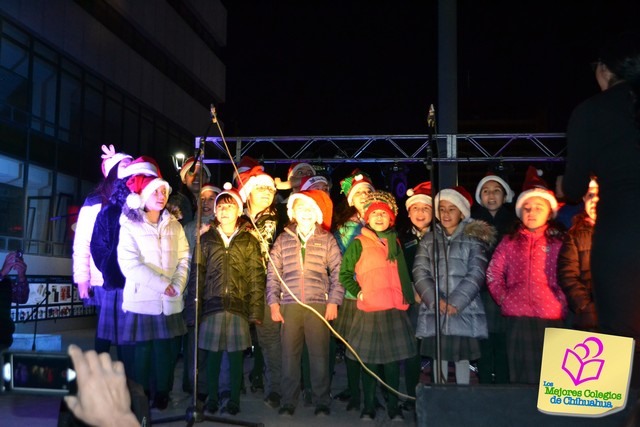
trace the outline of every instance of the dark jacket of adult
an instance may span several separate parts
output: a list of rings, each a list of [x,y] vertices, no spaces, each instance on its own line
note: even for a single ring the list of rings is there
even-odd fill
[[[232,237],[229,247],[225,248],[224,242],[218,230],[212,226],[201,238],[202,264],[198,265],[192,263],[189,281],[188,295],[195,295],[195,274],[199,274],[200,294],[202,301],[202,310],[203,316],[225,311],[238,315],[249,321],[262,320],[264,311],[264,294],[265,272],[260,254],[260,246],[255,237],[244,228],[240,227],[236,235]]]
[[[592,288],[590,261],[591,255],[592,237],[594,228],[593,223],[584,211],[574,218],[574,224],[565,236],[558,258],[558,281],[566,296],[569,307],[573,314],[573,325],[576,329],[593,330],[597,329],[597,317]]]
[[[599,186],[598,219],[594,228],[591,269],[600,330],[605,333],[634,337],[640,355],[640,311],[637,307],[640,295],[640,222],[630,219],[640,208],[640,130],[634,121],[633,108],[634,97],[630,86],[626,82],[621,82],[587,100],[575,109],[570,120],[567,133],[568,147],[567,165],[563,183],[565,195],[570,199],[578,200],[587,192],[591,174],[597,175]]]

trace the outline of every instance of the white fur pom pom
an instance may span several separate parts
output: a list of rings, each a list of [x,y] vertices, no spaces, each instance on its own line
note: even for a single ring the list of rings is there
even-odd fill
[[[127,196],[126,201],[126,203],[129,208],[134,209],[139,209],[141,206],[141,198],[139,194],[135,193],[131,193]]]
[[[223,186],[223,189],[226,190],[231,190],[232,188],[232,184],[229,182],[225,182]]]
[[[409,197],[412,197],[414,194],[414,190],[411,188],[406,191],[406,195]]]
[[[543,170],[541,169],[537,169],[536,171],[538,176],[541,176],[539,177],[543,176]]]

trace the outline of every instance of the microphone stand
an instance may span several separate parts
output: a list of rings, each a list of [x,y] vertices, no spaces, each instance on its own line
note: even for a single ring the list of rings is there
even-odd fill
[[[201,241],[200,230],[202,226],[202,198],[197,194],[196,231],[196,243],[193,255],[195,257],[191,267],[196,268],[195,283],[195,295],[189,295],[188,298],[194,298],[195,306],[194,340],[193,357],[193,382],[192,405],[188,407],[184,419],[187,423],[187,426],[191,426],[195,423],[206,421],[229,425],[238,425],[252,427],[263,427],[264,424],[223,417],[207,415],[204,414],[204,408],[199,405],[197,400],[198,390],[199,362],[198,359],[199,348],[198,344],[199,340],[200,306],[199,307],[200,279],[199,268],[202,264]],[[201,187],[203,185],[204,173],[204,163],[206,138],[213,124],[216,124],[221,135],[224,139],[224,136],[218,122],[215,107],[211,103],[210,110],[210,122],[203,137],[199,138],[196,143],[196,154],[195,152],[193,167],[200,162],[200,167],[198,171],[198,179]],[[181,416],[175,416],[152,421],[152,423],[165,423],[178,421],[184,418]]]
[[[42,300],[35,305],[32,309],[31,313],[29,315],[25,320],[25,322],[31,320],[29,319],[34,318],[34,324],[33,337],[32,346],[31,350],[35,352],[36,351],[36,347],[37,329],[39,317],[37,314],[39,308],[47,301],[51,291],[47,290],[46,291],[45,295]],[[35,318],[34,316],[35,313]]]
[[[434,273],[434,282],[435,286],[434,291],[435,331],[435,345],[436,345],[434,365],[434,382],[437,384],[446,383],[446,377],[442,379],[441,363],[442,359],[441,354],[441,317],[439,307],[440,281],[439,274],[439,255],[435,224],[436,213],[434,203],[434,211],[432,215],[431,224],[433,256],[432,257],[432,270]],[[432,186],[432,193],[435,199],[438,187],[435,183],[435,176],[433,164],[432,143],[436,146],[437,153],[437,137],[434,137],[436,126],[435,109],[432,103],[429,109],[427,121],[428,129],[428,137],[429,143],[427,149],[427,157],[425,161],[425,165],[430,175],[430,179]]]

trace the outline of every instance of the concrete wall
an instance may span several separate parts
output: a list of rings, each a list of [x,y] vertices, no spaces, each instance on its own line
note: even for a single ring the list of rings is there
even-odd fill
[[[203,124],[208,120],[208,110],[194,100],[179,87],[108,30],[72,0],[1,0],[0,10],[25,26],[33,33],[45,40],[86,67],[107,79],[196,135],[202,132]],[[185,65],[199,82],[211,89],[221,101],[225,99],[225,66],[209,47],[195,34],[167,2],[153,0],[108,0],[108,2],[146,36],[164,48],[171,57]],[[212,32],[222,47],[226,42],[226,11],[219,0],[192,0],[192,8],[201,12],[210,29],[215,28]]]

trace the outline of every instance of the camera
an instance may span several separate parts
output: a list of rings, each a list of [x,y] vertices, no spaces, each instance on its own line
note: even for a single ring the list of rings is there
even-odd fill
[[[22,260],[23,258],[23,251],[22,249],[18,249],[17,251],[16,249],[16,256],[17,258]]]
[[[2,380],[0,389],[4,392],[60,396],[77,393],[76,375],[70,357],[65,353],[31,352],[5,352],[2,356]]]

